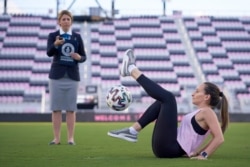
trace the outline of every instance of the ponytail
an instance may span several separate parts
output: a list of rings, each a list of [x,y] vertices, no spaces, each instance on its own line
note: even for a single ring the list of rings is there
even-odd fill
[[[226,97],[221,91],[220,96],[222,97],[221,100],[221,108],[220,112],[221,120],[221,128],[223,133],[225,132],[227,127],[228,127],[229,119],[228,106],[228,102]]]
[[[223,133],[224,133],[228,125],[229,121],[228,104],[228,102],[226,96],[220,90],[216,85],[210,82],[206,82],[203,84],[207,85],[205,87],[205,93],[210,95],[211,96],[209,105],[213,106],[211,107],[216,107],[220,108],[221,127]]]

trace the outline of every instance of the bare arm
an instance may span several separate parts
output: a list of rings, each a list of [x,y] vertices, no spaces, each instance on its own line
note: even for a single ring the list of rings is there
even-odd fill
[[[216,115],[213,110],[207,109],[209,110],[204,111],[203,116],[205,122],[209,129],[212,136],[212,137],[208,143],[198,152],[202,152],[205,151],[208,155],[209,156],[213,154],[217,149],[224,141],[224,137],[218,120]],[[198,156],[193,159],[200,159],[205,158],[199,155]]]
[[[208,140],[210,141],[206,142],[206,144],[204,143],[202,147],[196,150],[196,152],[192,153],[194,154],[190,156],[193,157],[197,156],[209,146],[212,140]]]

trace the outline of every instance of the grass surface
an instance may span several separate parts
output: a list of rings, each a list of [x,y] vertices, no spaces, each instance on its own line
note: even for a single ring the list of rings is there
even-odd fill
[[[132,123],[76,123],[76,136],[75,134],[76,146],[71,146],[67,145],[66,135],[66,127],[65,122],[62,127],[62,134],[61,145],[55,146],[49,146],[48,144],[52,138],[52,128],[51,123],[0,123],[0,167],[79,167],[81,166],[88,167],[155,167],[160,166],[175,167],[223,167],[240,167],[249,166],[250,162],[250,123],[231,123],[228,130],[225,135],[225,142],[219,150],[206,161],[192,160],[187,158],[161,159],[155,158],[151,149],[151,136],[153,125],[152,124],[147,127],[140,133],[138,143],[131,143],[106,136],[107,131],[128,126]]]

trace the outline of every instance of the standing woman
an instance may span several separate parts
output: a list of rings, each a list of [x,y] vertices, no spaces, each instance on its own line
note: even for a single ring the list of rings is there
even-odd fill
[[[83,41],[80,34],[76,33],[72,31],[72,24],[73,18],[71,13],[66,10],[62,10],[58,16],[58,24],[60,27],[58,31],[52,32],[48,35],[47,46],[47,55],[53,58],[49,74],[49,81],[50,103],[50,108],[53,112],[52,113],[52,121],[53,125],[54,139],[48,145],[55,145],[60,144],[61,127],[62,119],[62,110],[66,110],[67,136],[67,141],[69,145],[75,145],[74,137],[74,133],[76,116],[75,112],[77,109],[77,103],[76,105],[77,96],[78,84],[80,80],[79,68],[78,63],[86,62],[86,56]]]

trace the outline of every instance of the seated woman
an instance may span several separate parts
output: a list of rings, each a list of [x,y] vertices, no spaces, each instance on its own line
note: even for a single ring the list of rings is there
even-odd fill
[[[228,104],[227,99],[225,96],[215,84],[208,82],[204,82],[198,86],[192,95],[192,102],[198,109],[184,116],[179,127],[177,117],[178,116],[176,100],[173,94],[148,78],[135,66],[135,57],[132,50],[130,49],[125,52],[123,59],[121,71],[121,76],[132,76],[144,89],[151,97],[155,99],[155,102],[149,106],[138,121],[134,123],[131,127],[118,130],[109,131],[107,135],[117,138],[123,139],[132,142],[137,142],[138,133],[150,123],[155,121],[152,139],[152,150],[156,157],[163,158],[174,158],[186,155],[195,159],[206,159],[217,150],[224,141],[223,133],[225,132],[229,120],[228,111]],[[214,109],[220,102],[221,106],[221,118],[222,122],[221,127]],[[210,133],[212,136],[207,144],[202,148],[200,148]]]

